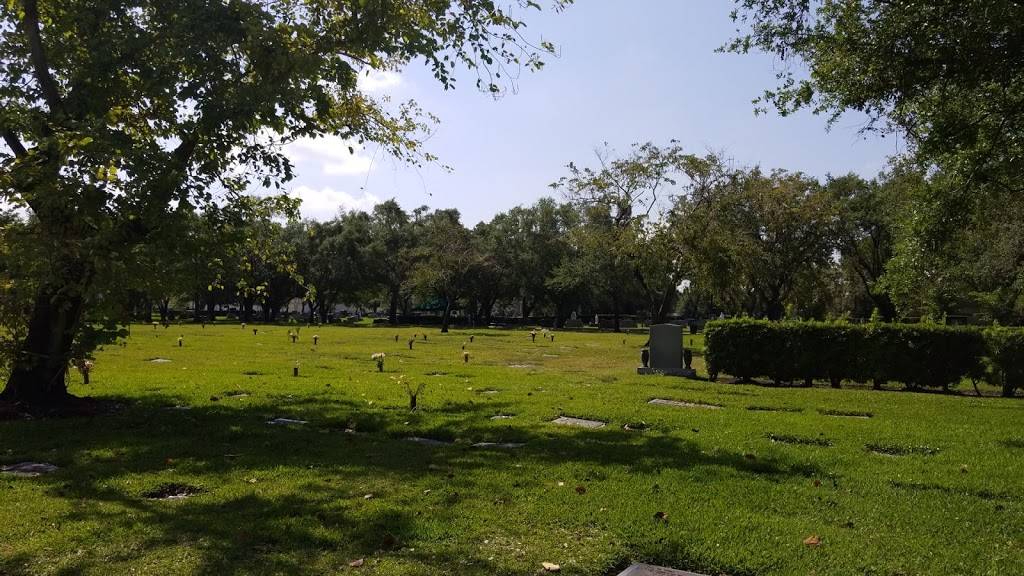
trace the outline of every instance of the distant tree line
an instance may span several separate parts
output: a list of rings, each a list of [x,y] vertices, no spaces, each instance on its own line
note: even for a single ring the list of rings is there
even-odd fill
[[[593,168],[568,164],[567,175],[553,185],[562,201],[547,198],[503,212],[468,229],[457,210],[419,207],[408,212],[391,199],[366,212],[345,212],[326,222],[297,219],[297,200],[251,197],[220,208],[175,211],[175,235],[142,244],[125,265],[117,290],[94,296],[101,305],[123,307],[122,316],[148,317],[153,310],[165,321],[173,311],[189,308],[194,319],[213,318],[218,307],[233,307],[242,321],[276,321],[289,303],[299,302],[305,320],[326,320],[338,306],[384,313],[392,324],[415,310],[438,316],[445,331],[456,311],[462,321],[484,326],[496,317],[550,318],[559,326],[575,312],[585,319],[597,313],[610,314],[617,329],[620,316],[635,315],[655,323],[673,315],[696,318],[739,315],[769,318],[906,318],[963,315],[975,320],[1019,324],[1024,313],[1021,266],[1024,256],[1024,204],[1013,197],[975,197],[958,209],[952,208],[945,176],[898,164],[871,180],[851,174],[819,180],[800,173],[734,166],[719,154],[691,155],[672,142],[669,146],[637,145],[621,158],[601,151]],[[31,269],[46,257],[35,247],[32,224],[8,213],[2,218],[0,263],[5,315],[23,315],[34,291]],[[935,221],[945,223],[940,237],[933,237]]]

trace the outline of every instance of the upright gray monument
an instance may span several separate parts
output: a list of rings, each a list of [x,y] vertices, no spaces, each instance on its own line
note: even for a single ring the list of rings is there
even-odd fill
[[[649,337],[649,366],[642,366],[637,369],[637,374],[662,374],[689,377],[695,377],[696,371],[684,365],[683,340],[683,326],[674,324],[660,324],[650,326]]]

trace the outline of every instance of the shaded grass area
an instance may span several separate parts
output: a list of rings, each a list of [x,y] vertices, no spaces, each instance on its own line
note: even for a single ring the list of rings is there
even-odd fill
[[[128,345],[99,353],[89,389],[77,384],[71,390],[115,401],[124,407],[113,415],[84,419],[0,422],[0,464],[31,460],[57,463],[59,472],[34,478],[0,477],[0,574],[193,573],[533,574],[544,560],[562,565],[562,574],[607,574],[639,560],[712,574],[1024,574],[1024,472],[1021,462],[1024,403],[1004,399],[731,385],[633,374],[643,336],[559,333],[556,342],[530,342],[526,332],[476,330],[437,334],[406,348],[414,328],[301,328],[299,344],[290,343],[286,327],[261,326],[257,336],[236,326],[136,328]],[[609,425],[595,431],[549,424],[560,415],[603,420]],[[698,399],[722,410],[691,409],[646,404],[650,398]],[[929,446],[935,453],[885,458],[864,448]],[[411,414],[401,378],[425,386]],[[184,487],[189,497],[157,500],[148,496]],[[515,449],[473,447],[480,442],[525,444]],[[369,358],[374,351],[387,353],[383,374]],[[304,419],[305,425],[267,425],[272,418]],[[409,436],[437,440],[448,444],[409,443]],[[802,544],[810,534],[821,538],[818,548]],[[473,357],[467,365],[461,360],[463,342]]]

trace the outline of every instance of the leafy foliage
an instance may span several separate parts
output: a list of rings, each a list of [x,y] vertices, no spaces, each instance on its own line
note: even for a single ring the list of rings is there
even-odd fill
[[[939,165],[957,177],[961,186],[968,187],[977,182],[991,182],[1018,191],[1024,144],[1024,64],[1019,56],[1024,48],[1024,6],[1012,0],[914,0],[899,2],[880,0],[737,0],[733,18],[747,27],[723,49],[740,53],[758,49],[787,61],[798,60],[810,69],[806,75],[799,66],[787,66],[778,73],[779,87],[767,90],[759,102],[785,115],[804,108],[827,114],[834,123],[844,111],[855,110],[869,115],[867,130],[900,131],[910,142],[922,163]]]

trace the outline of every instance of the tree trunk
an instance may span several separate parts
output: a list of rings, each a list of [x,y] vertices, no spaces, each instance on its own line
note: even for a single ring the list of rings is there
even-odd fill
[[[613,331],[617,333],[621,332],[620,317],[620,311],[619,302],[616,296],[613,300]]]
[[[253,311],[255,303],[255,299],[251,296],[247,296],[242,299],[242,321],[247,323],[252,321]]]
[[[1005,380],[1005,375],[1004,378],[1004,382],[1002,386],[1002,397],[1010,398],[1014,396],[1014,388],[1015,388],[1013,384]]]
[[[677,290],[674,285],[667,288],[663,294],[659,305],[651,322],[653,324],[663,323],[674,303],[677,295]]]
[[[398,288],[392,288],[390,291],[388,318],[389,324],[394,326],[398,324],[398,311],[400,294]]]
[[[442,322],[441,333],[448,333],[449,329],[449,325],[451,312],[451,303],[450,299],[445,298],[445,307],[442,318]]]
[[[161,323],[166,324],[169,319],[169,304],[170,300],[168,298],[164,298],[159,301],[159,310],[161,321]]]
[[[63,293],[69,290],[47,285],[41,288],[36,297],[25,340],[21,344],[5,388],[0,395],[0,399],[17,404],[30,413],[43,413],[66,402],[71,396],[67,393],[66,379],[73,341],[81,320],[83,309],[83,301],[80,292],[71,294]],[[81,290],[81,280],[73,280],[69,283],[71,291]]]
[[[497,299],[495,297],[491,297],[484,306],[481,316],[482,322],[484,326],[490,325],[492,320],[494,307]]]

